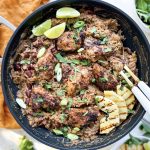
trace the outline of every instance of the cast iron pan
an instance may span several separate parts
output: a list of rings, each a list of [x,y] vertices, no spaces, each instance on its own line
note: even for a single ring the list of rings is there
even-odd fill
[[[10,76],[10,70],[9,66],[10,62],[10,57],[15,54],[15,49],[17,46],[20,38],[25,28],[32,28],[34,25],[43,21],[49,17],[55,16],[55,13],[58,8],[65,6],[71,6],[77,8],[81,6],[86,4],[88,6],[92,8],[96,7],[98,8],[96,14],[100,16],[110,18],[110,17],[115,18],[120,22],[120,28],[123,32],[123,36],[124,35],[126,39],[123,44],[136,51],[138,56],[138,64],[137,62],[139,73],[139,77],[150,85],[150,72],[149,68],[150,60],[150,50],[148,42],[141,30],[133,20],[123,12],[117,8],[105,2],[98,0],[59,0],[45,5],[41,7],[34,12],[28,17],[24,20],[14,33],[9,42],[5,51],[2,64],[2,86],[5,99],[6,103],[14,117],[23,129],[29,134],[36,139],[43,143],[52,147],[65,150],[70,149],[88,149],[93,150],[107,146],[115,142],[120,139],[132,130],[142,118],[145,112],[141,105],[138,102],[135,107],[136,113],[129,115],[128,119],[124,122],[115,130],[111,133],[107,135],[99,135],[98,138],[90,142],[86,142],[76,145],[71,146],[69,140],[59,136],[55,135],[46,129],[42,127],[32,128],[29,124],[27,118],[22,115],[20,108],[15,101],[17,89],[16,85],[13,82]]]

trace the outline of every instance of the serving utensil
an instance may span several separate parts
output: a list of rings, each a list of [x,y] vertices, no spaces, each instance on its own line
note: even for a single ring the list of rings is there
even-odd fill
[[[143,107],[144,108],[146,112],[150,114],[150,88],[146,83],[142,81],[129,69],[127,65],[125,65],[124,68],[124,70],[128,72],[135,82],[135,83],[134,85],[124,72],[123,69],[120,73],[120,74],[126,81],[131,88],[131,90],[137,99]]]

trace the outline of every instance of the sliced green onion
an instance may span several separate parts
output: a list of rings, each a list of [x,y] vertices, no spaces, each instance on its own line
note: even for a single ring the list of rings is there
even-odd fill
[[[77,140],[79,137],[77,135],[70,133],[68,133],[67,136],[68,139],[73,140]]]
[[[77,50],[78,53],[82,52],[84,49],[85,48],[81,48]]]
[[[85,24],[85,22],[83,21],[78,21],[72,26],[75,28],[79,28],[84,26]]]
[[[43,47],[38,51],[37,58],[38,58],[42,57],[44,54],[46,50],[46,49],[47,48]]]
[[[54,70],[56,74],[56,78],[58,82],[60,82],[62,78],[62,70],[60,66],[60,63],[59,63],[55,66],[55,70]]]
[[[104,83],[108,82],[108,79],[103,77],[98,79],[100,80],[99,81]]]
[[[26,105],[23,100],[24,99],[16,98],[16,101],[20,107],[26,109]]]
[[[20,64],[30,64],[30,60],[22,60],[21,59]]]
[[[57,129],[53,129],[53,132],[57,135],[63,135],[63,132],[62,131]]]
[[[112,52],[112,48],[104,48],[103,50],[105,53],[110,52]]]
[[[80,131],[80,128],[76,127],[72,129],[74,130],[73,131],[77,132]]]
[[[68,102],[66,98],[64,98],[62,99],[60,104],[62,105],[60,106],[66,106]]]

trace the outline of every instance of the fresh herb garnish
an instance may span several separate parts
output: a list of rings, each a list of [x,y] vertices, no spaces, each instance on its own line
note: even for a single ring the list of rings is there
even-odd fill
[[[34,104],[35,103],[41,103],[45,100],[41,97],[37,97],[39,98],[33,99]]]
[[[36,70],[39,71],[44,71],[48,70],[49,67],[47,66],[41,66]]]
[[[89,66],[91,64],[89,60],[82,60],[81,59],[80,64],[84,66]]]
[[[25,64],[30,64],[30,60],[22,60],[21,59],[20,64],[24,65]]]
[[[85,116],[88,114],[88,111],[87,111],[82,115]]]
[[[62,113],[60,116],[61,121],[64,122],[66,120],[67,116],[67,114]]]
[[[68,102],[67,109],[70,109],[72,105],[73,101],[73,99],[72,98],[68,98]]]
[[[148,124],[143,123],[140,127],[140,129],[146,133],[149,133],[150,135],[150,126],[146,125]]]
[[[134,114],[136,112],[134,110],[128,109],[128,114]]]
[[[68,133],[67,136],[68,139],[73,140],[77,140],[79,137],[77,135],[70,133]]]
[[[96,79],[94,78],[92,78],[91,82],[94,83],[96,82]]]
[[[77,50],[78,53],[82,52],[84,49],[85,48],[81,48]]]
[[[75,32],[72,38],[74,39],[75,43],[78,43],[79,39],[78,33],[76,32]]]
[[[148,0],[136,0],[136,5],[137,13],[142,21],[147,24],[150,25],[150,1]]]
[[[65,98],[63,98],[60,103],[61,106],[67,106],[68,100]]]
[[[58,53],[55,55],[56,57],[59,61],[60,62],[66,63],[67,61],[63,56],[62,57],[60,53]]]
[[[104,83],[108,82],[108,78],[101,77],[100,79],[99,77],[99,81],[103,83]]]
[[[70,60],[70,63],[76,64],[80,64],[80,60],[75,59],[71,59],[73,60]]]
[[[57,135],[63,135],[63,132],[62,131],[57,129],[53,129],[53,132]]]
[[[95,96],[95,102],[97,106],[99,102],[99,96]]]
[[[148,142],[148,140],[142,140],[135,137],[130,134],[128,135],[130,135],[130,139],[125,142],[125,144],[130,145],[140,145],[144,143]]]
[[[82,95],[87,91],[84,89],[79,91],[81,92],[78,94]]]
[[[73,26],[74,28],[78,28],[83,27],[85,26],[85,22],[83,21],[77,21]]]
[[[108,40],[108,37],[101,37],[100,40],[100,44],[102,45],[107,44]]]
[[[96,26],[95,28],[94,26],[91,30],[91,33],[96,34],[97,32]]]
[[[55,67],[56,78],[58,82],[60,82],[62,78],[62,69],[60,65],[60,63],[58,63]]]
[[[105,53],[110,52],[112,52],[112,48],[104,48],[103,50]]]
[[[34,150],[33,142],[28,139],[24,136],[20,139],[19,150]]]
[[[56,91],[57,96],[64,96],[66,91],[67,90],[61,89]]]
[[[85,98],[81,99],[78,99],[77,102],[82,103],[86,103],[88,100]]]
[[[47,82],[48,83],[44,83],[43,86],[46,90],[48,90],[52,89],[52,84]]]

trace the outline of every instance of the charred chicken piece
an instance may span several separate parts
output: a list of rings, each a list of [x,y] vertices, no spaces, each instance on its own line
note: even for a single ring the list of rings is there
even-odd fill
[[[43,109],[49,108],[53,110],[54,109],[58,109],[59,107],[59,98],[57,97],[55,97],[52,95],[50,93],[40,86],[36,86],[32,88],[31,98],[30,98],[32,102],[32,107],[39,108],[45,108]]]
[[[74,69],[77,69],[73,72],[72,73],[66,84],[67,86],[67,93],[70,97],[71,96],[75,95],[78,90],[85,89],[87,88],[89,84],[92,77],[92,74],[90,70],[86,67],[79,66]]]
[[[81,43],[82,43],[80,35],[73,32],[67,31],[69,32],[64,32],[66,33],[62,34],[62,36],[58,38],[57,44],[57,48],[58,50],[67,51],[74,51],[80,48],[81,47]]]
[[[56,60],[52,53],[50,48],[48,49],[47,49],[46,53],[40,58],[39,58],[37,63],[36,64],[35,68],[36,68],[38,75],[39,73],[38,77],[40,77],[40,80],[45,79],[43,80],[48,80],[52,78],[54,75],[54,68],[56,61]]]
[[[101,90],[111,90],[115,89],[118,83],[118,82],[114,75],[110,73],[111,72],[98,64],[94,64],[93,67],[93,73],[96,80],[96,84],[99,88]]]
[[[73,127],[80,127],[78,128],[86,126],[93,122],[97,121],[97,120],[99,116],[100,115],[99,110],[97,106],[93,107],[83,108],[71,108],[68,112],[68,125],[72,126]]]
[[[82,56],[84,56],[84,58],[89,60],[93,62],[96,62],[97,61],[102,57],[106,55],[108,56],[109,55],[113,52],[111,50],[110,52],[105,50],[107,46],[104,46],[100,44],[100,41],[92,37],[88,37],[84,40],[84,44],[85,50],[84,49],[81,53]]]

